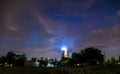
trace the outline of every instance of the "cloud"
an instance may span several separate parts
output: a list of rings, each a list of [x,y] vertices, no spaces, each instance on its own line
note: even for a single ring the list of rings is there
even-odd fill
[[[120,45],[120,33],[119,35],[120,29],[120,25],[119,23],[113,26],[107,27],[109,26],[96,29],[92,29],[88,31],[90,32],[86,32],[88,33],[84,36],[83,37],[79,35],[79,38],[76,40],[79,40],[75,43],[75,47],[77,47],[73,49],[76,49],[72,52],[77,52],[81,51],[81,50],[86,48],[89,47],[94,47],[99,49],[102,50],[103,53],[105,53],[105,58],[109,58],[114,56],[115,57],[119,56],[120,55],[119,51],[120,52],[119,48],[120,49],[119,43]]]
[[[59,8],[57,9],[61,10],[58,12],[61,12],[57,15],[62,16],[68,16],[81,17],[85,17],[89,14],[86,14],[94,4],[95,2],[95,0],[75,0],[77,1],[72,0],[68,1],[64,0],[58,0],[56,3],[56,5],[59,5]]]
[[[61,48],[61,46],[65,44],[69,46],[70,49],[76,49],[72,51],[77,51],[87,46],[96,46],[103,49],[115,48],[113,47],[119,48],[118,43],[119,45],[120,38],[119,34],[120,30],[120,28],[119,24],[114,26],[109,26],[105,24],[113,24],[114,21],[116,24],[116,19],[119,19],[110,15],[112,14],[108,12],[110,11],[105,12],[101,12],[102,9],[91,10],[94,5],[97,2],[94,0],[44,0],[23,0],[17,1],[11,0],[13,1],[6,2],[2,5],[0,9],[2,12],[0,12],[0,40],[0,44],[0,48],[5,49],[7,49],[17,51],[22,51],[29,55],[27,56],[44,56],[42,55],[49,56],[54,56],[50,53],[54,53],[54,55],[59,56],[60,52],[55,50]],[[119,16],[119,11],[118,9],[117,15]],[[73,22],[77,20],[78,22]],[[31,55],[31,53],[35,54]],[[105,13],[103,14],[100,13]],[[3,54],[3,49],[2,52]]]
[[[0,20],[2,20],[0,24],[1,24],[0,30],[1,36],[6,37],[13,39],[20,39],[26,37],[26,33],[24,32],[22,31],[24,31],[23,26],[19,18],[20,18],[21,15],[24,10],[25,8],[26,10],[26,3],[25,5],[23,1],[14,2],[14,0],[10,1],[12,2],[7,1],[9,2],[5,2],[5,5],[3,5],[2,10],[2,12],[5,12],[0,14],[1,15],[3,16],[0,16],[2,19]]]
[[[120,24],[116,24],[118,25],[114,25],[113,27],[106,27],[99,29],[93,30],[90,32],[89,33],[86,37],[84,37],[81,44],[86,47],[92,46],[97,48],[101,49],[101,50],[106,52],[107,55],[108,53],[107,57],[115,56],[115,54],[110,52],[115,51],[119,51],[120,45],[119,47],[120,41],[120,33],[119,35],[120,29]],[[118,54],[120,53],[116,52],[117,55],[120,55]]]
[[[119,16],[120,16],[120,10],[118,10],[116,14]]]
[[[120,33],[120,25],[118,25],[120,24],[116,25],[112,27],[105,27],[101,29],[94,30],[89,33],[88,37],[85,38],[88,38],[84,40],[87,42],[88,40],[88,42],[95,43],[97,42],[98,44],[101,43],[104,45],[105,42],[105,45],[107,41],[108,44],[111,43],[119,42],[120,38],[119,31]]]
[[[64,35],[68,33],[69,34],[66,30],[69,30],[69,25],[68,25],[65,23],[61,23],[53,19],[46,16],[47,15],[42,12],[44,11],[43,6],[45,4],[41,4],[43,3],[41,0],[39,5],[35,3],[37,2],[36,1],[34,2],[36,5],[30,3],[30,4],[25,1],[17,1],[19,2],[15,2],[8,4],[10,5],[6,6],[2,7],[6,9],[4,9],[4,14],[2,16],[3,20],[1,24],[0,31],[0,43],[2,46],[0,48],[4,49],[8,49],[3,52],[6,52],[11,50],[14,51],[22,51],[29,55],[30,54],[33,52],[35,53],[31,56],[37,55],[38,57],[39,53],[46,52],[46,56],[48,51],[48,53],[54,52],[54,50],[49,51],[49,49],[51,49],[55,47],[54,45],[57,41],[55,40],[59,40],[59,42],[61,38],[65,36]],[[62,37],[63,32],[65,32],[65,33]],[[55,52],[56,55],[59,52]],[[39,9],[38,7],[40,5]],[[37,49],[35,48],[38,47]],[[45,54],[40,54],[43,55]],[[32,48],[34,49],[31,49]]]
[[[53,31],[51,27],[54,25],[54,21],[53,23],[52,20],[50,22],[50,19],[46,18],[43,16],[42,15],[42,14],[35,13],[33,14],[34,16],[37,20],[40,25],[43,25],[46,31],[47,32],[51,34],[53,34]],[[52,22],[52,24],[50,23]]]

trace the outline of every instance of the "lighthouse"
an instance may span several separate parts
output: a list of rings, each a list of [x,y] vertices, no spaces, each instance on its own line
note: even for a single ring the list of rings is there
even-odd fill
[[[62,58],[67,58],[68,57],[67,54],[67,48],[66,47],[62,47],[61,51],[62,50],[63,51],[62,56]]]

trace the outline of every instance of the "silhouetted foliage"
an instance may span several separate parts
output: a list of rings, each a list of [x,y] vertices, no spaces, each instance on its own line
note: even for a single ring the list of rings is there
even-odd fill
[[[115,65],[116,61],[114,57],[112,57],[111,60],[111,65]]]
[[[46,67],[48,63],[48,59],[46,57],[45,60],[42,56],[41,59],[38,61],[40,62],[39,66],[42,67]]]
[[[19,57],[15,60],[17,61],[17,66],[24,66],[24,61],[25,63],[26,58],[24,54],[16,56]]]
[[[104,64],[106,65],[110,65],[111,63],[109,59],[105,61]]]
[[[1,62],[4,66],[5,64],[5,63],[9,65],[13,64],[11,65],[15,66],[24,66],[24,65],[26,58],[25,54],[20,54],[22,53],[17,54],[19,53],[14,53],[10,51],[11,52],[8,52],[6,56],[2,56],[0,59],[0,64]]]
[[[7,63],[9,64],[13,63],[11,64],[15,63],[15,54],[14,53],[10,51],[10,52],[7,53],[6,60]]]
[[[63,58],[59,61],[59,65],[60,64],[59,66],[67,66],[69,65],[69,58],[65,57]]]
[[[104,55],[100,52],[102,51],[96,48],[90,47],[88,48],[87,48],[83,50],[80,52],[82,60],[81,61],[89,65],[91,65],[102,64],[102,63],[104,60]]]
[[[32,56],[31,61],[35,62],[37,58],[33,57]]]
[[[4,65],[6,60],[6,57],[5,56],[1,56],[0,61],[0,63]]]
[[[120,56],[119,54],[118,61],[119,63],[120,61]]]
[[[53,65],[56,67],[58,64],[58,60],[55,58],[53,62]]]
[[[119,65],[120,64],[119,59],[119,56],[118,58],[118,59],[117,59],[113,57],[110,58],[112,59],[105,60],[104,64],[107,65]]]
[[[68,65],[70,66],[74,66],[76,64],[80,63],[80,60],[81,58],[79,53],[72,53],[72,58],[69,59]]]
[[[84,65],[82,64],[87,65],[93,65],[102,64],[104,60],[104,56],[101,52],[101,50],[91,47],[87,48],[83,50],[79,53],[72,53],[72,58],[70,59],[68,64],[71,65],[69,64],[74,65],[79,64]]]

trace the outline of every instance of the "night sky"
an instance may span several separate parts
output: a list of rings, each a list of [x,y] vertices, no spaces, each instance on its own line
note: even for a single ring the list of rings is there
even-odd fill
[[[28,58],[28,59],[32,57],[39,57],[37,58],[44,57],[56,58],[60,59],[62,51],[61,52],[61,47],[65,46],[67,47],[69,52],[78,52],[88,47],[93,47],[98,48],[104,52],[107,59],[108,58],[112,57],[117,57],[120,53],[120,0],[0,0],[0,56],[2,55],[6,55],[7,51],[20,52],[25,53]]]

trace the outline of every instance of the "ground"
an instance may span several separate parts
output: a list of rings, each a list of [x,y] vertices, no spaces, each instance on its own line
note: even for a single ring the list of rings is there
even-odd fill
[[[39,67],[14,67],[10,68],[0,67],[0,74],[120,74],[120,66],[83,66],[79,67],[57,67],[51,68],[41,67],[43,68]]]

